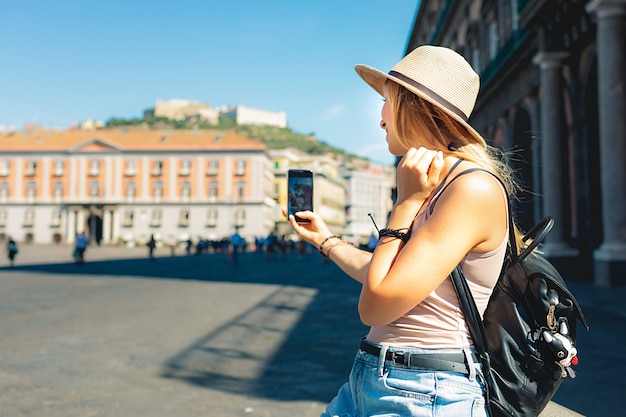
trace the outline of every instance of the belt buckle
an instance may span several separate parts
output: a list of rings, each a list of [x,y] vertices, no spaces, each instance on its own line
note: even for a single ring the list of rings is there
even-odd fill
[[[406,366],[409,358],[410,354],[407,354],[403,351],[395,351],[391,352],[391,358],[393,362],[397,364],[401,363],[402,365]]]

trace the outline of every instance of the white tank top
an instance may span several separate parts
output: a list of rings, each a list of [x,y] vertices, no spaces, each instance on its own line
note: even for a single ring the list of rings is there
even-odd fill
[[[458,300],[451,281],[448,277],[421,302],[406,314],[390,324],[371,327],[366,339],[377,344],[385,343],[395,346],[400,346],[439,349],[455,349],[473,346]],[[488,301],[500,273],[508,242],[508,226],[502,242],[495,250],[485,253],[469,252],[461,263],[463,271],[481,316],[486,309]],[[426,209],[421,212],[415,219],[412,229],[413,234],[427,220],[434,204],[441,194],[443,188],[432,199]]]

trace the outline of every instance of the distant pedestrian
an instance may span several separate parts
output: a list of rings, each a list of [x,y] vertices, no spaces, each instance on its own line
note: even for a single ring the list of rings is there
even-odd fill
[[[272,231],[267,237],[265,242],[266,246],[267,259],[269,260],[273,260],[275,256],[277,243],[277,239],[276,235]]]
[[[287,251],[288,247],[288,243],[284,235],[277,239],[277,246],[279,251],[280,251],[282,259],[286,259]]]
[[[73,254],[75,263],[80,264],[84,263],[84,255],[87,247],[88,239],[85,233],[81,232],[76,236],[75,243],[75,249]]]
[[[153,234],[152,236],[151,234],[150,240],[149,240],[147,245],[149,249],[149,257],[150,259],[154,259],[154,251],[156,247],[156,241]]]
[[[307,243],[305,240],[300,240],[298,243],[297,251],[298,255],[298,259],[301,260],[305,259],[305,258]]]
[[[18,247],[15,241],[10,237],[7,243],[7,255],[10,262],[11,266],[14,266],[15,258],[19,251]]]
[[[234,265],[238,265],[238,254],[241,249],[239,248],[243,248],[243,239],[237,231],[235,231],[231,237],[230,245],[231,247],[231,257]]]

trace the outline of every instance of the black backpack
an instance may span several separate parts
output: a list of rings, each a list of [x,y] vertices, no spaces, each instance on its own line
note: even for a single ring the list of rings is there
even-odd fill
[[[575,374],[571,366],[577,363],[577,351],[575,347],[577,319],[589,331],[589,327],[578,303],[567,287],[561,275],[536,249],[555,224],[552,218],[546,217],[529,231],[523,238],[523,242],[529,245],[518,255],[513,226],[513,219],[509,205],[509,250],[498,280],[489,301],[482,321],[460,265],[452,272],[451,278],[472,339],[483,368],[486,401],[492,417],[521,417],[538,416],[552,398],[566,377],[574,378]],[[461,172],[458,176],[483,169],[474,168]]]

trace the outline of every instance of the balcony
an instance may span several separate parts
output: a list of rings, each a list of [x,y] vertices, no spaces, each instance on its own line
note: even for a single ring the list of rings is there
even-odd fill
[[[517,30],[511,34],[511,35],[498,51],[496,55],[484,69],[481,73],[481,84],[488,85],[490,81],[502,68],[520,46],[529,36],[528,32]]]

